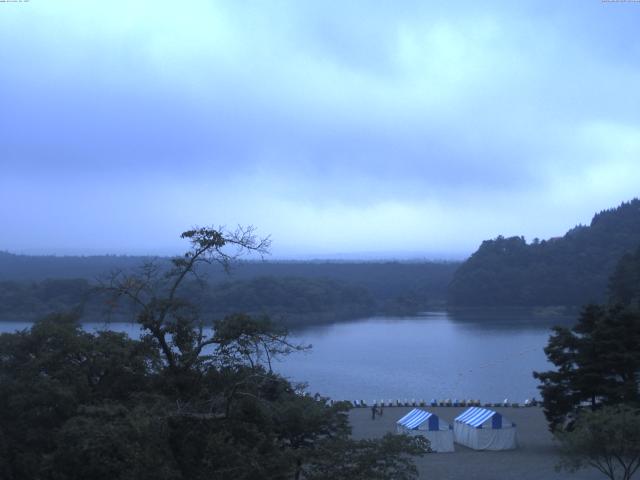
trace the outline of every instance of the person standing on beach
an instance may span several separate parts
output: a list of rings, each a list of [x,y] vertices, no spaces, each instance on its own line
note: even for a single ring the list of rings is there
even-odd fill
[[[378,407],[374,404],[371,409],[372,413],[372,420],[375,420],[376,416],[377,408]]]
[[[383,414],[383,407],[381,404],[378,410],[378,415],[381,417]]]

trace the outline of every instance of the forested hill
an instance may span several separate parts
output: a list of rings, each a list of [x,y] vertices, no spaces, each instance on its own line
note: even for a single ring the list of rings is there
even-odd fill
[[[411,314],[445,302],[447,287],[459,263],[433,262],[329,262],[245,261],[234,265],[229,276],[216,264],[203,271],[209,283],[205,289],[192,287],[186,292],[191,300],[195,300],[215,318],[232,312],[265,313],[277,318],[296,323],[309,323],[359,317],[377,313],[400,314]],[[91,293],[96,280],[118,270],[129,271],[153,259],[146,257],[110,256],[66,257],[40,257],[0,253],[0,320],[35,319],[52,312],[64,311],[83,303],[85,314],[96,315],[100,314],[100,299]],[[168,258],[158,258],[155,262],[168,265]]]
[[[618,263],[610,280],[609,287],[609,304],[618,305],[640,311],[640,246],[635,252],[624,255]]]
[[[449,287],[449,304],[455,306],[526,306],[581,305],[590,302],[604,302],[607,296],[608,280],[622,256],[636,250],[640,244],[640,200],[635,199],[616,208],[603,211],[594,216],[589,226],[580,225],[567,232],[564,236],[540,241],[536,240],[528,244],[523,237],[499,238],[484,241],[476,252],[457,270]]]
[[[80,279],[93,280],[115,270],[124,270],[137,267],[153,257],[133,256],[99,255],[91,256],[71,256],[19,255],[0,251],[0,281],[6,280],[13,281],[39,281],[47,279]]]

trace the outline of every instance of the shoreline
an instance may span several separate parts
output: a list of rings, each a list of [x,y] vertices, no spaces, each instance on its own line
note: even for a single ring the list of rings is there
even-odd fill
[[[524,403],[507,401],[499,402],[482,402],[479,400],[453,400],[449,399],[432,402],[427,402],[422,399],[418,401],[413,399],[409,402],[406,398],[404,401],[396,400],[392,400],[386,401],[382,400],[368,403],[363,400],[333,400],[332,398],[331,403],[345,402],[350,403],[353,409],[371,408],[374,405],[386,408],[420,408],[424,409],[437,408],[465,408],[472,407],[497,408],[525,408],[538,407],[541,403],[534,399],[527,399]]]

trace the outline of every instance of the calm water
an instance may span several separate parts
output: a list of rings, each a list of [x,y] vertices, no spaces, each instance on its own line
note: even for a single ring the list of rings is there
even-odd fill
[[[310,328],[292,333],[292,338],[296,341],[313,345],[311,352],[294,355],[274,364],[274,369],[294,381],[307,381],[311,393],[319,392],[335,399],[362,399],[366,401],[377,399],[387,399],[477,398],[483,401],[519,401],[539,395],[531,371],[549,369],[543,349],[547,342],[551,325],[566,324],[571,320],[563,317],[537,318],[520,314],[467,314],[463,317],[453,316],[444,312],[428,312],[418,317],[379,317]],[[110,323],[109,328],[138,336],[138,325],[126,323]],[[13,331],[27,327],[28,323],[0,322],[0,331]],[[84,324],[87,330],[104,329],[106,325],[102,323]]]

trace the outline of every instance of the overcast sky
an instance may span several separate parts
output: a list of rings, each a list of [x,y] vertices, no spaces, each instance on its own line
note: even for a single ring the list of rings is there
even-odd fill
[[[482,240],[502,234],[545,238],[560,235],[577,223],[588,223],[594,213],[640,194],[640,3],[604,3],[599,0],[465,1],[174,1],[32,0],[26,3],[0,3],[0,250],[25,253],[178,253],[184,249],[178,233],[194,225],[254,225],[259,232],[272,235],[274,257],[373,256],[460,258],[472,253]]]

